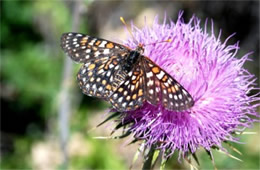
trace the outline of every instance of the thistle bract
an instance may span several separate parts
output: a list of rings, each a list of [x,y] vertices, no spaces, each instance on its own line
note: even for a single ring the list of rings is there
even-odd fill
[[[243,68],[243,64],[248,60],[249,53],[239,59],[235,57],[238,51],[239,47],[238,43],[231,45],[227,45],[228,38],[223,42],[220,41],[221,32],[216,36],[213,29],[213,22],[211,31],[207,31],[207,23],[201,28],[199,19],[193,16],[188,23],[184,23],[181,12],[176,22],[165,23],[166,19],[163,24],[158,24],[158,18],[155,18],[153,25],[149,27],[147,26],[141,29],[132,26],[134,38],[130,36],[124,44],[134,49],[139,43],[146,44],[144,54],[166,71],[183,86],[192,96],[195,102],[194,106],[186,111],[178,112],[165,110],[162,105],[154,106],[148,103],[144,104],[140,109],[133,111],[124,113],[121,120],[122,124],[128,124],[129,131],[133,134],[136,139],[145,141],[145,146],[149,147],[154,146],[164,152],[168,156],[172,155],[176,150],[180,153],[194,153],[200,146],[209,151],[214,146],[224,149],[222,146],[222,141],[231,141],[236,142],[240,139],[234,137],[233,133],[243,131],[246,127],[250,127],[255,120],[252,116],[259,117],[255,109],[260,105],[254,103],[259,100],[259,93],[252,96],[247,95],[254,89],[255,77]],[[155,43],[170,39],[172,42]]]

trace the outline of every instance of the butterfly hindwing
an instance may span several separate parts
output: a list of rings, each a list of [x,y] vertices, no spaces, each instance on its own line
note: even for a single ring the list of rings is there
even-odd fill
[[[91,96],[107,99],[108,96],[113,92],[112,85],[117,72],[122,72],[122,63],[127,56],[130,50],[129,48],[113,42],[98,38],[91,37],[87,35],[76,33],[66,33],[62,35],[61,41],[61,45],[63,49],[74,61],[84,63],[78,73],[77,80],[78,78],[79,85],[82,90],[84,94]]]
[[[142,56],[142,60],[141,60],[143,68],[145,73],[144,75],[145,85],[146,83],[145,90],[145,97],[149,104],[157,105],[159,103],[161,96],[160,80],[156,77],[156,73],[152,72],[156,69],[159,71],[160,68],[153,65],[153,62],[145,58],[145,56]]]
[[[116,90],[114,86],[116,81],[117,80],[119,75],[123,72],[122,67],[122,61],[119,56],[108,56],[93,60],[92,60],[88,62],[83,65],[78,73],[78,80],[80,87],[85,95],[93,96],[106,99],[107,100],[111,93],[112,93]],[[120,80],[124,82],[124,79]]]
[[[184,87],[183,87],[165,71],[148,58],[144,56],[143,58],[145,61],[143,62],[146,71],[145,78],[147,86],[147,90],[145,92],[145,96],[147,101],[152,104],[156,104],[160,101],[163,106],[169,110],[181,111],[190,108],[194,103],[194,102],[191,96]]]
[[[134,110],[138,108],[143,105],[144,100],[145,102],[144,93],[144,71],[142,67],[141,63],[137,63],[132,70],[128,74],[125,80],[113,94],[111,95],[109,100],[116,110],[121,111],[127,111]]]

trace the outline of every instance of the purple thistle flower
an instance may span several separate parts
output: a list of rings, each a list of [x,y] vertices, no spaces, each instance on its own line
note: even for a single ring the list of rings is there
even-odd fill
[[[173,21],[166,25],[166,18],[163,24],[159,24],[157,17],[151,27],[146,26],[141,29],[132,26],[134,38],[140,43],[146,44],[144,54],[151,59],[170,74],[174,78],[191,94],[195,102],[194,106],[190,110],[179,112],[169,111],[161,106],[154,106],[148,103],[144,104],[143,107],[137,110],[124,113],[122,117],[122,124],[132,123],[129,127],[130,131],[137,139],[145,141],[145,146],[149,147],[154,146],[164,152],[166,156],[171,156],[176,150],[180,153],[193,153],[201,146],[209,151],[214,145],[223,150],[222,142],[227,141],[238,142],[239,139],[231,135],[235,132],[242,132],[246,127],[251,127],[253,122],[258,120],[252,117],[259,117],[256,109],[259,105],[259,91],[256,95],[248,96],[251,91],[255,89],[255,77],[243,68],[243,64],[248,60],[249,53],[243,56],[241,59],[235,58],[239,48],[238,43],[231,45],[227,45],[227,41],[234,35],[229,36],[223,43],[220,39],[221,31],[217,37],[214,35],[213,22],[211,33],[207,33],[207,23],[204,28],[200,28],[200,20],[193,16],[188,23],[184,23],[181,12],[175,24]],[[124,44],[134,49],[138,45],[132,36]],[[171,42],[159,43],[155,43],[169,39],[173,40]]]

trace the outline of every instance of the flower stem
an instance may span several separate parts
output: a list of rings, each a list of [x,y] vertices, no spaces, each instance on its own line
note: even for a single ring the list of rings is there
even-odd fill
[[[144,163],[142,169],[143,170],[148,170],[148,169],[150,170],[154,168],[153,161],[153,159],[155,151],[156,151],[154,146],[152,146],[149,151],[147,155],[145,155],[144,160],[145,158]]]

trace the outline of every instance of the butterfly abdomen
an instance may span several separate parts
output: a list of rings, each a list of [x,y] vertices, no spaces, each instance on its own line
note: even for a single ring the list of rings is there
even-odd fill
[[[120,70],[115,74],[114,79],[112,83],[112,91],[116,91],[120,85],[124,82],[127,76],[127,73],[129,73],[124,70]]]

